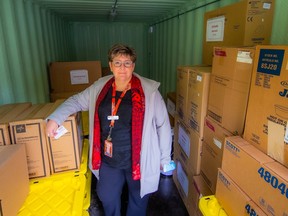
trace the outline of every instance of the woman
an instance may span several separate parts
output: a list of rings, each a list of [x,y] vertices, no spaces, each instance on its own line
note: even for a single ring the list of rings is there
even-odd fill
[[[81,93],[75,95],[66,100],[57,110],[48,117],[47,128],[47,134],[51,137],[55,137],[57,128],[70,115],[76,112],[89,110],[89,138],[90,142],[89,167],[97,178],[97,193],[103,205],[106,216],[121,216],[121,195],[124,183],[127,183],[129,193],[129,197],[127,211],[127,215],[132,216],[146,215],[146,210],[150,194],[158,189],[161,168],[171,162],[171,128],[164,100],[158,90],[160,83],[140,76],[133,72],[135,67],[136,55],[135,50],[123,44],[116,44],[110,50],[108,54],[109,65],[113,75],[106,76],[101,78]]]

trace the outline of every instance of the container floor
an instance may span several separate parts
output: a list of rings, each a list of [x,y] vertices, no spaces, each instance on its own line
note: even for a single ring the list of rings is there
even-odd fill
[[[178,191],[174,183],[172,176],[167,176],[161,175],[159,187],[158,191],[152,194],[149,201],[147,212],[147,216],[176,216],[174,215],[183,216],[187,216],[189,215],[182,200]],[[92,180],[91,197],[91,201],[89,210],[90,216],[104,216],[103,209],[102,205],[98,198],[95,190],[97,182],[96,178],[93,175]],[[125,212],[127,203],[127,191],[124,187],[122,198],[122,215],[125,216]]]

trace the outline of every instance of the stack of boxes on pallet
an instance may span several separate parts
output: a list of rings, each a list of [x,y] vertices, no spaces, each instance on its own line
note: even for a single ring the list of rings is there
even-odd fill
[[[200,107],[197,98],[190,99],[189,95],[201,95],[196,89],[196,83],[191,84],[189,76],[196,66],[177,67],[177,88],[175,125],[174,156],[177,165],[173,178],[190,215],[202,215],[198,208],[199,197],[214,194],[228,215],[287,215],[287,199],[286,195],[288,174],[283,165],[287,165],[286,153],[287,133],[287,47],[256,44],[269,44],[272,26],[274,1],[249,1],[245,0],[210,12],[205,13],[205,36],[203,44],[203,64],[212,66],[206,90],[208,97],[202,94],[203,104],[202,109],[195,110]],[[196,115],[204,116],[201,120],[195,121]],[[278,202],[273,201],[273,197],[277,197]]]
[[[90,201],[86,200],[86,205],[83,199],[89,196],[91,183],[88,178],[92,176],[87,167],[88,147],[88,140],[83,139],[84,135],[89,135],[88,126],[88,113],[76,113],[70,116],[62,125],[69,131],[58,139],[51,138],[46,135],[46,119],[66,98],[83,90],[101,77],[101,65],[99,61],[92,62],[56,62],[51,64],[49,72],[51,90],[50,94],[51,102],[40,104],[24,103],[8,104],[0,106],[0,159],[1,180],[0,189],[1,201],[0,205],[1,213],[9,215],[30,215],[36,212],[45,214],[51,211],[51,214],[63,215],[67,214],[71,211],[77,209],[80,215],[88,209]],[[48,194],[57,199],[59,203],[65,202],[69,204],[66,209],[56,208],[57,203],[51,203],[52,199],[48,197],[40,197]],[[67,194],[60,194],[64,187]],[[22,171],[15,171],[15,165],[19,168]],[[56,189],[55,185],[62,185],[60,189]],[[87,119],[85,121],[81,120],[83,116]],[[83,154],[83,144],[86,146]],[[73,199],[79,200],[74,204]],[[37,206],[30,206],[35,204],[36,199]],[[51,189],[48,185],[54,185]]]
[[[190,215],[197,215],[197,196],[199,199],[199,188],[207,193],[206,195],[211,194],[210,189],[206,186],[202,176],[199,176],[200,172],[201,152],[203,140],[204,126],[204,119],[206,115],[207,107],[207,101],[211,68],[210,66],[192,66],[194,67],[179,66],[177,69],[177,80],[176,103],[176,110],[174,132],[174,158],[177,168],[173,176],[175,182],[184,203]]]
[[[41,179],[48,181],[57,173],[61,174],[64,173],[79,171],[81,162],[83,139],[80,114],[71,115],[62,125],[69,131],[59,139],[47,138],[45,129],[47,116],[63,101],[57,101],[53,103],[38,104],[24,103],[4,105],[0,107],[1,113],[0,119],[1,125],[1,143],[0,147],[1,161],[0,165],[1,173],[1,182],[0,187],[1,199],[1,208],[4,215],[16,215],[28,194],[29,190],[33,191],[29,183],[42,181]],[[10,111],[3,111],[6,107],[10,106]],[[13,155],[22,153],[19,157],[14,157]],[[22,171],[15,171],[15,166]],[[23,152],[19,147],[24,148]],[[19,186],[14,187],[14,183]]]

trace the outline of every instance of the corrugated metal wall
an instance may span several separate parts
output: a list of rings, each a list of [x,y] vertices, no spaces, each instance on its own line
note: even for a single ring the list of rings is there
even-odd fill
[[[48,92],[47,63],[56,60],[64,60],[69,59],[70,35],[69,25],[54,15],[34,5],[30,1],[14,0],[0,0],[0,74],[1,78],[0,83],[0,104],[7,103],[30,101],[34,103],[44,102],[48,102]]]
[[[104,23],[91,23],[93,22],[86,23],[81,22],[77,23],[73,23],[73,35],[74,41],[73,52],[73,60],[83,61],[86,60],[100,60],[103,67],[108,67],[108,60],[107,56],[109,48],[116,43],[124,43],[129,45],[135,48],[137,52],[137,61],[135,71],[147,77],[148,66],[147,61],[147,39],[148,25],[141,23],[120,23],[116,22]]]
[[[161,92],[165,96],[167,92],[175,90],[176,70],[177,65],[200,64],[202,59],[203,16],[206,11],[232,3],[238,0],[222,0],[198,9],[198,5],[188,6],[186,11],[193,9],[189,12],[181,11],[181,15],[174,18],[161,21],[153,25],[153,31],[148,25],[139,23],[70,23],[66,22],[56,15],[33,4],[28,0],[0,0],[0,104],[17,102],[30,101],[34,103],[47,102],[49,98],[47,67],[50,62],[54,61],[101,60],[104,67],[107,60],[107,51],[111,44],[118,42],[124,42],[133,46],[137,51],[139,57],[137,62],[136,71],[143,75],[161,82]],[[276,0],[275,16],[271,41],[272,44],[288,44],[288,16],[287,12],[288,0]],[[206,2],[201,0],[201,4]],[[171,13],[171,17],[176,14]]]

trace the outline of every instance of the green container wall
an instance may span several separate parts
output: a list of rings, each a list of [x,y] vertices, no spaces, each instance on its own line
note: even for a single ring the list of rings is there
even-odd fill
[[[51,13],[40,8],[29,1],[15,0],[0,0],[0,78],[0,104],[9,103],[29,101],[33,103],[47,102],[49,99],[49,90],[47,68],[50,61],[60,61],[69,60],[69,47],[71,44],[69,25],[59,18]]]
[[[0,0],[0,104],[29,101],[34,103],[49,102],[48,66],[50,62],[57,61],[101,60],[103,66],[107,66],[107,52],[112,43],[123,42],[135,47],[138,57],[135,71],[143,75],[161,82],[160,90],[164,97],[168,91],[176,91],[176,69],[178,65],[188,65],[201,64],[202,58],[203,19],[204,12],[236,2],[237,0],[203,1],[197,5],[189,5],[184,9],[175,13],[171,11],[171,15],[153,24],[135,23],[82,23],[78,22],[72,23],[67,22],[55,14],[40,7],[28,0]],[[288,16],[287,12],[288,0],[276,0],[276,5],[271,44],[288,44]],[[202,7],[203,3],[208,5]],[[153,27],[152,31],[149,25]]]
[[[80,22],[78,23],[72,23],[73,31],[72,33],[74,38],[73,55],[73,60],[83,61],[88,60],[100,60],[102,67],[108,67],[108,51],[111,46],[116,43],[124,43],[132,47],[136,50],[137,54],[137,59],[136,63],[135,72],[147,77],[148,66],[147,61],[147,24],[139,23],[126,23],[110,22],[104,23],[92,22],[86,23]]]

